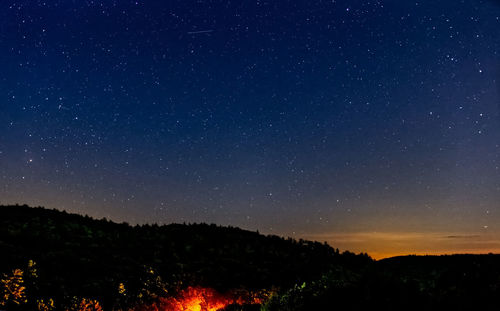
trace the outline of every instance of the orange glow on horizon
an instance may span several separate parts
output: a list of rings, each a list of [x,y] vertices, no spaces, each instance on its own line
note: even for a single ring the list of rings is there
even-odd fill
[[[378,260],[391,257],[410,255],[438,255],[461,254],[477,254],[500,253],[500,240],[499,235],[494,232],[481,232],[467,233],[445,232],[354,232],[350,233],[328,233],[322,234],[306,235],[305,238],[318,241],[326,241],[329,245],[342,251],[347,250],[356,253],[367,253],[374,259]]]

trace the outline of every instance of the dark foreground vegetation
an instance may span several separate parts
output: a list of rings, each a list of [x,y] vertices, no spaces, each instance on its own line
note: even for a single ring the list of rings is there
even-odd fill
[[[30,208],[26,206],[2,206],[0,210],[0,310],[79,310],[173,310],[268,310],[356,310],[380,308],[392,310],[498,310],[500,306],[500,255],[411,256],[375,261],[365,254],[342,253],[326,244],[268,236],[235,228],[204,224],[159,226],[155,225],[133,226],[40,208]]]

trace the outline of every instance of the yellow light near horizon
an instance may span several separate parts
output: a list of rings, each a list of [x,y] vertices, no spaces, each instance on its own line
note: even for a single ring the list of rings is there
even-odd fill
[[[367,253],[373,258],[377,260],[390,257],[406,255],[438,255],[464,253],[477,254],[500,253],[500,239],[497,234],[487,233],[460,234],[447,232],[355,232],[353,233],[336,233],[312,235],[307,236],[308,239],[320,241],[325,241],[333,247],[357,253]]]

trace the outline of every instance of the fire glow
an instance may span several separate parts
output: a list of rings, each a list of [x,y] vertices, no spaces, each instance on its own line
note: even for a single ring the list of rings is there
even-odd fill
[[[265,300],[260,295],[242,294],[237,292],[233,292],[225,295],[219,293],[213,289],[209,288],[195,287],[189,287],[179,292],[178,296],[165,298],[159,298],[157,302],[151,305],[137,308],[133,311],[215,311],[223,309],[232,304],[237,304],[241,305],[246,304],[260,304]]]

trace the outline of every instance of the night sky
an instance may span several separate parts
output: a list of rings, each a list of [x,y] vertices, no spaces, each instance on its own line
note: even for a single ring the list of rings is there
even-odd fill
[[[37,205],[132,223],[202,222],[236,226],[264,233],[326,241],[333,246],[379,257],[411,253],[500,252],[500,2],[495,0],[388,1],[308,1],[286,0],[219,1],[1,0],[0,5],[0,203]]]

